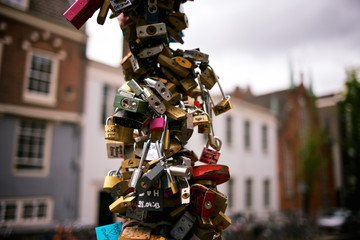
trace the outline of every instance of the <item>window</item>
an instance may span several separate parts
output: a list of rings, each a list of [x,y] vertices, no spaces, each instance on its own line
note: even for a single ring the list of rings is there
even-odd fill
[[[244,126],[244,138],[245,148],[250,148],[251,144],[250,133],[251,131],[250,126],[251,128],[250,123],[249,121],[245,121]]]
[[[28,9],[29,1],[30,0],[1,0],[1,2],[12,6],[19,9],[23,10],[27,10]]]
[[[290,146],[287,144],[285,145],[284,154],[284,179],[285,191],[285,195],[287,199],[291,199],[292,198],[294,193],[293,186],[293,167],[292,163]]]
[[[22,225],[32,225],[47,224],[51,223],[52,217],[53,206],[53,202],[51,198],[45,197],[41,197],[37,198],[26,198],[4,199],[0,199],[0,223],[3,223],[14,226],[15,225],[19,226]]]
[[[268,147],[268,129],[266,125],[263,125],[262,128],[262,149],[263,151],[267,151]]]
[[[31,119],[24,118],[19,120],[19,123],[17,135],[17,147],[15,157],[15,168],[16,172],[39,172],[37,173],[44,172],[44,173],[48,170],[49,146],[51,146],[50,129],[49,125],[46,121]]]
[[[109,116],[113,115],[114,111],[113,103],[117,88],[106,84],[104,84],[103,87],[102,103],[101,116],[101,121],[102,125],[105,125],[106,120]]]
[[[270,203],[270,182],[267,178],[266,181],[265,179],[263,184],[264,194],[264,198],[263,196],[264,201],[264,205],[265,207],[269,207]]]
[[[232,140],[232,118],[231,116],[227,116],[226,121],[226,139],[228,144],[231,144]]]
[[[245,185],[246,185],[245,188],[245,204],[247,208],[250,208],[252,205],[252,181],[249,177],[249,179],[247,179]]]
[[[37,104],[54,106],[56,103],[56,95],[58,68],[58,58],[53,54],[41,51],[29,51],[28,58],[28,64],[25,85],[24,97],[24,101]]]

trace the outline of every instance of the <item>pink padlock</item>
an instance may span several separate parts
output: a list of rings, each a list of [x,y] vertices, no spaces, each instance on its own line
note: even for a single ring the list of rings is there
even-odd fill
[[[85,23],[94,13],[101,5],[103,1],[104,0],[77,0],[77,1],[73,3],[67,11],[63,14],[66,18],[69,21],[78,29],[82,27]]]
[[[165,119],[161,117],[156,118],[152,119],[151,118],[149,125],[149,129],[151,132],[158,131],[163,131],[165,127]]]

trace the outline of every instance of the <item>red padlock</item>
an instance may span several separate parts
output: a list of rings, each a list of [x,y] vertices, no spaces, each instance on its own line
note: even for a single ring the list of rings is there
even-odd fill
[[[215,181],[217,185],[219,185],[226,182],[230,179],[230,175],[228,166],[224,165],[200,165],[202,166],[197,166],[193,167],[193,174],[191,180],[197,181],[198,180],[211,180]]]
[[[94,13],[101,5],[103,1],[101,0],[77,0],[77,1],[73,3],[67,11],[63,14],[66,18],[69,21],[78,29],[82,27],[85,23]]]
[[[201,155],[199,161],[208,164],[216,164],[218,160],[220,155],[220,151],[219,151],[209,148],[209,141],[204,147]]]
[[[193,215],[198,216],[202,218],[210,218],[214,207],[215,193],[208,188],[202,185],[198,184],[195,184],[191,186],[191,188],[190,205],[189,210]]]

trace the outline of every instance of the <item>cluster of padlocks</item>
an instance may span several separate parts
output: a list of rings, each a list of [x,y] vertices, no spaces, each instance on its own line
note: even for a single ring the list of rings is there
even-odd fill
[[[187,17],[182,11],[182,5],[187,0],[77,0],[63,15],[78,29],[92,16],[99,7],[98,23],[103,24],[109,9],[112,13],[110,17],[118,17],[125,40],[129,43],[130,53],[121,61],[126,81],[118,90],[114,100],[115,113],[106,120],[105,135],[108,157],[123,159],[120,168],[110,171],[105,178],[103,189],[117,199],[109,207],[110,211],[117,213],[119,217],[126,219],[119,237],[120,240],[135,239],[221,239],[221,232],[229,226],[232,221],[224,214],[227,204],[227,197],[217,190],[217,186],[229,180],[230,176],[228,166],[217,164],[220,154],[221,140],[215,136],[212,124],[212,114],[218,115],[231,109],[230,99],[223,94],[217,75],[209,64],[208,55],[198,49],[188,50],[174,50],[169,47],[170,42],[183,43],[182,32],[188,25]],[[208,140],[199,159],[193,151],[185,147],[196,126],[199,134],[206,134]],[[213,102],[210,91],[217,83],[224,97],[217,105]]]

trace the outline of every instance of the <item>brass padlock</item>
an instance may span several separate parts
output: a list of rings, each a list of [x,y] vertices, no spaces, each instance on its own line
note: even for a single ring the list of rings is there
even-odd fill
[[[173,12],[169,14],[168,19],[168,20],[170,24],[174,29],[174,30],[179,32],[187,28],[189,24],[188,25],[188,20],[186,14],[181,12]]]
[[[209,124],[209,118],[207,114],[197,114],[199,115],[194,115],[193,118],[193,124],[194,126],[203,125]]]
[[[166,116],[167,116],[175,120],[179,120],[185,118],[187,113],[186,111],[180,108],[173,105],[167,105],[166,108],[166,113],[165,111]]]
[[[169,58],[166,56],[162,54],[161,53],[158,57],[158,61],[160,65],[167,68],[177,75],[184,78],[191,72],[189,70],[183,67],[182,68],[179,64],[178,65],[174,59]]]
[[[119,125],[115,125],[114,121],[112,117],[108,117],[106,121],[105,130],[105,139],[108,140],[119,140],[120,128],[120,126]]]
[[[214,114],[216,115],[216,116],[229,110],[232,109],[232,105],[230,101],[230,96],[227,96],[223,98],[219,103],[214,106],[213,107]]]
[[[120,234],[118,240],[128,240],[132,239],[141,240],[150,240],[151,234],[151,228],[135,226],[128,226],[124,228]]]
[[[214,218],[213,219],[214,226],[216,231],[219,232],[223,231],[228,227],[231,225],[231,219],[224,214],[224,213],[220,211],[216,217]]]
[[[181,80],[180,83],[186,94],[190,93],[190,92],[198,86],[198,83],[197,83],[192,75],[190,75],[184,79]]]
[[[118,183],[121,181],[120,177],[116,175],[116,170],[113,170],[108,172],[107,176],[105,176],[103,187],[103,191],[110,193],[111,189]]]
[[[215,74],[211,68],[207,67],[204,71],[202,71],[200,75],[200,79],[201,83],[205,85],[206,88],[210,90],[217,82],[217,80]]]
[[[172,72],[165,67],[161,67],[161,70],[164,75],[165,75],[166,79],[173,83],[177,86],[180,86],[180,82],[179,81]]]
[[[210,134],[211,130],[211,125],[210,123],[208,124],[198,125],[198,133],[201,134]]]
[[[132,196],[126,197],[122,196],[114,202],[109,206],[109,210],[112,212],[121,214],[125,213],[127,207],[131,205],[132,201],[136,198],[136,196]]]
[[[181,66],[182,67],[190,69],[193,67],[193,64],[187,59],[183,57],[179,56],[178,56],[176,57],[175,58],[175,62]]]

